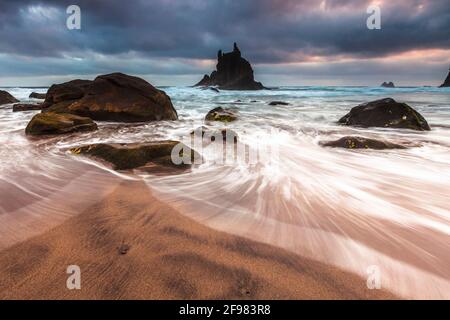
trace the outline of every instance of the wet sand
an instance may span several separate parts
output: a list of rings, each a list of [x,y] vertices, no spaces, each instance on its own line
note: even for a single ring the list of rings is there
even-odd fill
[[[282,249],[210,229],[180,214],[167,204],[156,199],[146,184],[140,181],[130,181],[122,180],[111,193],[98,197],[98,201],[59,225],[39,235],[8,247],[0,252],[0,299],[7,299],[388,299],[396,297],[383,290],[368,290],[366,280],[344,271],[296,255]],[[81,290],[67,290],[66,285],[68,265],[78,265],[81,269]],[[118,249],[127,245],[129,249],[125,254]]]

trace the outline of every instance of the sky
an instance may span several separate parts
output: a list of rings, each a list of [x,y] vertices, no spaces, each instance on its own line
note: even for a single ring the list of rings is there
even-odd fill
[[[384,81],[393,81],[398,85],[440,85],[447,75],[450,65],[450,0],[253,0],[40,0],[0,0],[0,86],[45,86],[77,78],[92,79],[97,75],[118,71],[142,77],[156,85],[192,85],[214,69],[218,50],[232,51],[233,42],[237,42],[244,57],[252,63],[257,80],[268,86],[289,85],[379,85]],[[70,15],[66,12],[68,5],[78,5],[81,10],[81,30],[68,30],[66,23]],[[369,5],[379,6],[381,15],[381,29],[370,30],[367,26]]]

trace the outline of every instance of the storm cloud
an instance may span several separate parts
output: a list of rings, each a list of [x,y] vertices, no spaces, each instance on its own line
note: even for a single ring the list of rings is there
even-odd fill
[[[179,77],[198,77],[212,68],[217,49],[231,49],[232,43],[238,42],[244,54],[255,66],[256,72],[265,77],[269,75],[291,77],[293,71],[313,77],[332,73],[331,78],[352,78],[351,68],[357,63],[354,74],[361,72],[360,68],[367,67],[366,72],[384,72],[388,58],[400,59],[398,67],[407,72],[409,66],[423,69],[421,74],[428,81],[450,62],[450,0],[394,0],[390,1],[332,0],[317,1],[311,0],[180,0],[118,1],[114,0],[24,1],[0,0],[0,78],[6,79],[37,76],[90,75],[118,70],[131,73]],[[82,16],[82,30],[67,30],[66,25],[66,8],[72,4],[80,5]],[[381,6],[382,30],[369,30],[366,25],[367,7],[374,2]],[[422,67],[416,64],[423,60],[420,51],[430,59]]]

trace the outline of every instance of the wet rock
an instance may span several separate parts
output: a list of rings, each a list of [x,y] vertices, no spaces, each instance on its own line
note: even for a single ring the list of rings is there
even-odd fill
[[[224,142],[228,142],[233,141],[233,143],[237,143],[238,139],[238,134],[233,130],[225,128],[221,129],[211,129],[207,127],[203,126],[202,126],[191,132],[191,136],[196,136],[200,137],[205,140],[203,142],[208,143],[215,142],[218,138]]]
[[[381,87],[390,88],[395,88],[395,86],[393,82],[383,82],[381,86]]]
[[[405,103],[399,103],[390,98],[383,99],[371,102],[360,105],[354,108],[346,115],[339,120],[339,123],[345,125],[367,127],[403,128],[408,129],[424,131],[428,131],[431,130],[427,122],[423,116]]]
[[[174,163],[171,156],[175,147],[180,157],[187,157],[193,163],[202,157],[198,153],[177,141],[155,141],[157,142],[139,143],[128,143],[121,144],[117,143],[111,144],[93,144],[71,149],[72,154],[91,156],[96,159],[102,160],[112,164],[115,170],[126,170],[138,168],[151,164],[164,167],[179,168],[187,168],[191,166],[189,163],[181,164]]]
[[[321,142],[320,145],[327,147],[339,148],[354,149],[373,149],[377,150],[390,149],[403,149],[407,148],[401,145],[385,141],[367,138],[356,136],[347,136],[340,139],[333,141]]]
[[[111,74],[99,76],[93,81],[81,80],[77,80],[57,85],[53,85],[49,90],[44,105],[46,112],[69,113],[89,117],[95,120],[99,120],[125,122],[137,122],[167,120],[176,120],[178,117],[169,97],[162,91],[157,89],[147,82],[145,80],[120,73],[115,73]]]
[[[46,94],[44,93],[40,93],[32,92],[29,96],[29,98],[40,99],[44,99],[46,98]]]
[[[228,53],[224,53],[220,50],[218,53],[218,57],[217,70],[212,72],[210,76],[205,75],[202,80],[194,86],[217,86],[221,89],[226,90],[260,90],[265,88],[261,83],[254,80],[254,75],[253,70],[250,64],[246,59],[242,58],[241,53],[235,42],[233,51]]]
[[[289,103],[281,101],[273,101],[268,104],[271,106],[276,106],[280,105],[285,106],[289,105]]]
[[[33,117],[27,126],[25,130],[27,135],[48,135],[72,133],[73,132],[89,131],[98,130],[97,126],[90,118],[82,117],[70,114],[44,113],[39,113]]]
[[[205,118],[206,121],[218,121],[226,123],[236,121],[238,117],[236,112],[235,109],[225,109],[221,107],[218,107],[214,109],[210,111],[209,111]]]
[[[14,104],[13,107],[13,112],[27,111],[40,110],[42,109],[42,104]]]
[[[18,100],[9,93],[5,91],[0,90],[0,105],[14,103],[19,102],[19,100]]]

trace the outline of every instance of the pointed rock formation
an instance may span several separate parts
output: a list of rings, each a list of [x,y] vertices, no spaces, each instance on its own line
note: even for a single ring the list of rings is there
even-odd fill
[[[203,79],[194,86],[217,86],[221,89],[228,90],[260,90],[265,88],[261,83],[254,80],[254,75],[253,70],[250,64],[246,59],[242,58],[241,53],[236,43],[234,43],[234,48],[232,52],[224,53],[219,49],[218,56],[218,62],[216,68],[217,70],[212,72],[210,76],[205,75]]]
[[[444,87],[450,87],[450,71],[449,69],[449,73],[446,79],[442,85],[440,86],[441,88]]]

